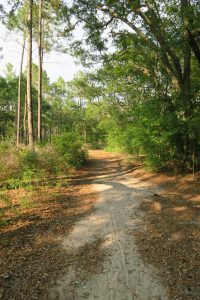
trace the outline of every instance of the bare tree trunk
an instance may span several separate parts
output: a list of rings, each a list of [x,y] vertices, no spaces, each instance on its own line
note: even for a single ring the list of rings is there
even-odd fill
[[[22,70],[23,66],[24,54],[26,38],[26,36],[24,32],[23,41],[22,50],[20,66],[19,78],[18,85],[18,102],[17,119],[17,131],[16,142],[17,146],[19,145],[20,141],[20,126],[21,104],[21,86]]]
[[[189,34],[187,28],[188,28],[190,23],[189,10],[190,4],[190,0],[181,0],[181,9],[183,28],[184,45],[183,50],[184,65],[183,68],[183,85],[181,91],[181,97],[185,112],[185,118],[189,121],[190,118],[192,114],[191,92],[191,50],[189,42]],[[193,145],[194,145],[193,141],[193,137],[191,137],[191,133],[186,133],[184,139],[184,164],[188,161],[192,163],[194,151]]]
[[[27,96],[25,93],[24,104],[24,112],[23,125],[24,129],[23,127],[24,131],[23,129],[24,133],[24,143],[27,144],[27,121],[26,123],[27,119]]]
[[[42,101],[42,58],[43,54],[42,47],[42,0],[39,0],[39,30],[38,49],[38,88],[38,141],[41,141],[42,135],[41,117]]]
[[[189,35],[187,29],[189,25],[190,21],[189,14],[189,9],[190,1],[188,0],[181,0],[181,8],[183,24],[184,32],[184,64],[183,77],[182,98],[183,96],[186,112],[186,116],[190,116],[191,113],[190,108],[191,105],[190,100],[190,92],[191,86],[190,88],[191,74],[191,50],[189,42]]]
[[[51,122],[50,122],[49,135],[49,140],[51,143],[52,131]]]
[[[87,143],[87,126],[85,121],[84,126],[84,142]]]
[[[33,125],[32,106],[32,16],[33,4],[33,0],[29,0],[29,5],[28,24],[28,36],[27,63],[27,103],[28,123],[28,142],[31,147],[33,146]]]

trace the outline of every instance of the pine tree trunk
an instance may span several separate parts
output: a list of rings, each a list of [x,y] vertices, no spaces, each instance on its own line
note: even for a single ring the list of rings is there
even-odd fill
[[[27,60],[27,104],[28,124],[28,143],[32,148],[33,144],[33,125],[32,106],[32,16],[33,4],[33,0],[29,0],[29,5],[28,24],[28,33]]]
[[[42,0],[39,0],[39,30],[38,49],[38,140],[40,143],[42,136],[41,114],[42,106],[42,58],[43,54],[42,47]]]
[[[23,127],[24,137],[24,143],[27,144],[27,121],[26,123],[27,117],[27,96],[25,93],[24,104],[24,112],[23,125],[24,129]]]
[[[17,146],[19,145],[20,141],[20,126],[21,110],[21,86],[22,70],[23,66],[24,54],[26,38],[25,34],[24,32],[23,41],[22,50],[20,66],[19,78],[18,85],[18,102],[17,119],[17,131],[16,142]]]

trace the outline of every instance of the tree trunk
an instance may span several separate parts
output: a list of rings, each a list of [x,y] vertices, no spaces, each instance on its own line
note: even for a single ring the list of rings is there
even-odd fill
[[[24,104],[24,112],[23,125],[24,139],[24,143],[27,144],[27,121],[26,123],[27,117],[27,96],[25,93]]]
[[[189,40],[190,46],[199,64],[200,64],[200,48],[196,40],[195,39],[195,38],[188,28],[187,29],[189,37]]]
[[[49,126],[50,126],[49,131],[49,141],[51,142],[52,131],[51,122],[51,120]]]
[[[26,36],[24,32],[23,41],[22,50],[20,66],[19,78],[18,87],[18,102],[17,119],[17,133],[16,142],[17,146],[19,145],[20,141],[20,126],[21,104],[21,86],[22,70],[23,67],[24,53],[25,48]]]
[[[28,23],[28,36],[27,63],[27,104],[28,124],[28,143],[32,148],[33,144],[33,125],[32,106],[32,18],[33,4],[33,0],[29,0],[29,4]]]
[[[39,0],[39,30],[38,49],[38,140],[40,143],[42,136],[41,119],[42,101],[42,58],[43,54],[42,47],[42,0]]]
[[[192,114],[191,93],[191,50],[189,42],[189,36],[187,28],[188,28],[190,23],[189,12],[190,0],[181,0],[181,10],[183,26],[184,48],[183,54],[184,60],[183,82],[182,88],[181,90],[181,94],[183,106],[185,113],[185,117],[188,123],[189,121],[190,117]],[[185,147],[184,160],[184,161],[188,163],[189,162],[192,166],[193,147],[193,143],[191,138],[191,134],[187,133],[186,133],[184,138],[185,142],[184,149]]]
[[[191,93],[190,89],[191,89],[190,83],[191,77],[191,50],[189,42],[189,36],[187,28],[188,28],[190,20],[189,17],[189,7],[190,1],[188,0],[181,0],[181,9],[183,25],[184,45],[184,65],[183,76],[182,95],[181,95],[183,99],[182,100],[185,107],[185,113],[188,118],[191,114]]]

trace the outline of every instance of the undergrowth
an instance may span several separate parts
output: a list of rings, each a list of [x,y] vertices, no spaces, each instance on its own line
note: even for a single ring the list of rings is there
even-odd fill
[[[27,192],[33,192],[35,188],[41,186],[46,182],[59,176],[66,176],[76,168],[81,166],[87,160],[87,152],[80,138],[72,134],[65,134],[65,135],[55,138],[52,143],[44,145],[38,145],[33,148],[32,149],[24,146],[17,147],[8,142],[1,142],[0,145],[0,225],[5,225],[8,223],[4,218],[4,214],[6,210],[14,211],[14,208],[12,198],[7,191],[17,189],[22,189]],[[34,208],[32,200],[26,197],[22,196],[19,202],[20,209]]]

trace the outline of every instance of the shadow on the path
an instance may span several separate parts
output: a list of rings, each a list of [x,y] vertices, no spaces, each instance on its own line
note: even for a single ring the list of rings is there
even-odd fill
[[[147,197],[142,210],[147,213],[147,226],[145,230],[133,233],[137,240],[140,252],[145,262],[155,265],[163,272],[164,281],[171,291],[175,292],[177,299],[200,299],[199,274],[200,251],[199,253],[200,239],[199,212],[198,201],[191,201],[191,197],[168,199],[158,196],[152,197],[152,192],[145,187],[130,187],[120,182],[134,170],[124,166],[122,158],[109,156],[98,159],[91,159],[83,177],[76,176],[70,181],[73,194],[69,193],[69,188],[58,190],[56,196],[48,195],[45,205],[32,210],[28,213],[13,217],[12,226],[7,228],[0,236],[1,240],[1,264],[3,272],[0,278],[0,283],[4,288],[3,292],[4,299],[30,299],[34,295],[39,299],[47,299],[45,287],[51,283],[62,271],[66,270],[71,254],[64,251],[59,240],[55,240],[55,236],[69,235],[77,222],[83,218],[90,216],[94,212],[92,205],[94,198],[98,196],[96,192],[92,192],[90,185],[94,183],[107,186],[107,191],[110,205],[114,206],[117,200],[123,206],[123,199],[128,198],[134,202],[136,198]],[[8,251],[13,251],[14,255],[12,260],[4,260]],[[83,261],[72,261],[77,265],[84,262],[87,268],[87,256],[83,255]],[[84,191],[79,195],[79,191],[84,185]],[[21,222],[21,226],[14,226]],[[191,260],[196,263],[192,265]],[[99,252],[97,247],[95,251]]]

